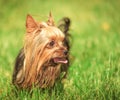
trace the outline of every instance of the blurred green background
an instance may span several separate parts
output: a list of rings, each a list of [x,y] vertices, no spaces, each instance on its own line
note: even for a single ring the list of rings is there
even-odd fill
[[[59,0],[1,0],[0,3],[0,98],[5,100],[16,99],[21,100],[25,98],[29,100],[30,98],[36,100],[42,98],[43,100],[47,99],[54,100],[89,100],[87,99],[94,100],[120,100],[120,68],[120,1],[118,0]],[[50,10],[54,17],[56,23],[63,17],[69,17],[72,23],[71,24],[70,32],[72,36],[72,43],[71,53],[72,57],[71,61],[72,63],[69,70],[68,76],[64,83],[64,92],[61,93],[60,87],[56,87],[57,91],[53,91],[53,94],[49,96],[50,95],[46,93],[41,95],[35,91],[35,94],[31,97],[27,94],[23,92],[19,94],[19,96],[14,95],[14,94],[10,96],[11,90],[12,88],[11,83],[11,79],[14,62],[16,56],[20,49],[23,45],[24,36],[25,32],[25,28],[26,14],[30,14],[38,21],[42,20],[46,21],[48,17]]]

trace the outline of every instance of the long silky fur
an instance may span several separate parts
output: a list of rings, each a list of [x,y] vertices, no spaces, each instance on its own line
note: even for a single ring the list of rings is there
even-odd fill
[[[42,52],[42,51],[46,50],[44,49],[44,45],[39,45],[35,51],[32,51],[32,47],[33,48],[35,44],[32,44],[32,42],[27,43],[29,44],[25,44],[25,45],[20,51],[17,57],[16,58],[14,68],[12,79],[12,83],[17,87],[20,88],[31,88],[33,85],[37,87],[44,88],[48,87],[52,87],[57,79],[59,79],[60,75],[61,72],[65,72],[64,76],[62,77],[65,78],[66,76],[66,74],[68,70],[69,66],[69,55],[67,56],[68,64],[60,66],[61,65],[55,65],[55,67],[49,67],[52,66],[47,64],[49,63],[45,62],[47,56],[51,56],[49,55],[42,55],[45,57],[40,57]],[[70,47],[69,40],[70,36],[68,32],[69,31],[70,23],[70,19],[66,17],[66,18],[61,19],[58,25],[58,27],[65,35],[65,43],[68,50],[69,53]],[[30,38],[26,36],[26,38],[25,42],[28,42],[29,39],[33,40],[34,36],[33,38]],[[37,65],[41,66],[42,67],[38,68],[34,66],[39,66]],[[38,63],[39,59],[42,62]],[[26,65],[25,69],[24,66],[24,65]],[[39,30],[38,31],[39,33]],[[31,56],[33,57],[30,57]]]

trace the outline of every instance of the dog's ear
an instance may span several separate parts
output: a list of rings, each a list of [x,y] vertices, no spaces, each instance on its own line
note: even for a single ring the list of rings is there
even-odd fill
[[[51,12],[49,14],[49,18],[47,22],[48,25],[50,26],[54,26],[54,22]]]
[[[58,23],[58,27],[64,34],[65,32],[65,35],[68,33],[71,21],[70,20],[68,17],[65,17],[61,19]]]
[[[32,16],[28,14],[26,20],[26,29],[27,33],[30,33],[34,31],[38,26],[36,22],[32,17]]]

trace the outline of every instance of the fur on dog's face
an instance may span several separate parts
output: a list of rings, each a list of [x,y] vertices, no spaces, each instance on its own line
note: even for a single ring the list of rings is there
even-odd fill
[[[50,15],[50,17],[48,21],[49,22],[36,22],[29,14],[27,17],[26,26],[27,34],[26,32],[25,44],[26,42],[25,47],[26,60],[29,59],[30,63],[32,59],[37,60],[33,62],[36,63],[37,63],[38,67],[39,70],[39,67],[45,63],[52,65],[57,64],[66,64],[68,63],[67,56],[68,52],[67,48],[65,44],[65,34],[56,27],[54,25],[53,19],[52,19]]]
[[[42,33],[41,31],[41,36],[42,35],[45,35],[43,36],[47,38],[46,39],[45,52],[46,50],[45,56],[48,52],[48,57],[50,60],[51,61],[55,63],[59,63],[66,64],[68,62],[66,58],[67,54],[67,49],[64,42],[65,38],[65,36],[58,28],[50,26],[49,26],[42,30],[43,32],[43,34]],[[45,41],[44,42],[45,44]]]

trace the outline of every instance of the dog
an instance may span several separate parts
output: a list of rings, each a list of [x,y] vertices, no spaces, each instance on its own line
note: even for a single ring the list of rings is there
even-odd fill
[[[26,20],[26,32],[25,36],[24,45],[22,49],[20,51],[17,57],[16,57],[14,69],[13,71],[12,82],[16,87],[21,89],[25,89],[29,88],[30,90],[34,85],[34,87],[43,88],[50,88],[54,86],[57,80],[61,80],[66,77],[68,71],[70,60],[69,62],[70,48],[70,41],[69,36],[70,38],[69,31],[70,23],[70,19],[66,17],[60,20],[59,24],[57,27],[55,24],[51,13],[50,12],[49,17],[47,22],[37,22],[32,16],[28,14]],[[64,74],[61,79],[61,73],[65,73]]]

